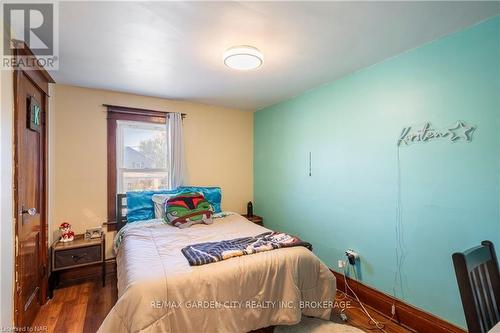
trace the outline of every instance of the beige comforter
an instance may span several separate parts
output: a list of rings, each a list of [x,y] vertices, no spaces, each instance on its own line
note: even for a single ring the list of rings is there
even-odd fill
[[[118,300],[100,327],[99,332],[218,332],[243,332],[278,324],[294,324],[300,321],[302,314],[325,319],[329,318],[335,295],[336,285],[334,277],[325,265],[310,251],[303,247],[284,248],[230,259],[201,266],[191,267],[180,251],[184,246],[204,242],[253,236],[270,230],[252,223],[239,215],[232,215],[218,219],[211,225],[197,225],[184,229],[169,226],[157,221],[133,223],[127,225],[117,255],[118,279]]]

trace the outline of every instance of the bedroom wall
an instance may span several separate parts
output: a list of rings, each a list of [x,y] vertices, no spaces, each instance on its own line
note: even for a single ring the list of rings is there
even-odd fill
[[[184,122],[185,130],[185,144],[189,183],[193,185],[208,186],[221,186],[223,195],[222,206],[224,210],[240,212],[245,211],[246,203],[253,198],[253,113],[238,110],[109,91],[61,85],[56,85],[52,93],[54,102],[50,122],[50,162],[51,184],[50,188],[51,210],[51,229],[52,239],[58,236],[58,225],[64,221],[69,221],[76,233],[82,233],[88,228],[97,226],[106,221],[107,163],[106,109],[102,103],[187,113],[187,117]],[[112,257],[111,247],[113,234],[107,233],[107,258]]]
[[[14,225],[13,181],[13,115],[14,111],[13,70],[0,70],[0,164],[0,270],[0,327],[6,328],[13,327],[14,315],[13,309],[14,285]]]
[[[471,143],[451,143],[445,140],[412,145],[400,148],[400,159],[404,245],[406,256],[402,269],[403,279],[402,292],[397,285],[397,297],[465,328],[465,323],[450,254],[478,245],[483,239],[490,239],[500,250],[500,93],[500,16],[357,72],[340,80],[319,87],[292,99],[256,112],[254,116],[254,190],[256,213],[264,217],[266,226],[296,234],[313,244],[315,251],[328,266],[337,270],[337,259],[343,259],[345,250],[350,248],[360,252],[359,278],[366,284],[392,295],[395,270],[397,167],[397,140],[403,127],[430,122],[439,129],[461,120],[478,126]],[[308,176],[308,153],[312,152],[312,177]]]

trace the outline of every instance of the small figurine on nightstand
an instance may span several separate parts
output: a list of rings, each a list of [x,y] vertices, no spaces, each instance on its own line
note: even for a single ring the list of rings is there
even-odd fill
[[[71,225],[69,223],[65,222],[64,222],[60,225],[59,230],[60,230],[62,234],[61,235],[60,242],[69,242],[74,240],[74,233],[71,229]]]

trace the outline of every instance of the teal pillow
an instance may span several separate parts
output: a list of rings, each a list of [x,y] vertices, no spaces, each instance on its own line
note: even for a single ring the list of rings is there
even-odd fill
[[[152,200],[152,196],[155,194],[176,194],[180,192],[176,189],[177,190],[162,190],[140,191],[132,191],[126,193],[127,199],[127,222],[132,222],[152,219],[155,218],[154,211],[154,203]]]
[[[213,208],[215,213],[221,213],[221,202],[222,196],[220,187],[208,187],[186,186],[182,186],[177,189],[180,193],[187,193],[191,192],[203,194],[204,198],[211,204]]]

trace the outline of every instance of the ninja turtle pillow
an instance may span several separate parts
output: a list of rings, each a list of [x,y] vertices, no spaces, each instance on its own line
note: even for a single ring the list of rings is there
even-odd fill
[[[201,223],[208,224],[212,224],[213,207],[205,198],[201,193],[184,193],[176,196],[172,197],[165,201],[165,216],[164,218],[167,223],[180,228],[186,228],[192,225]]]

